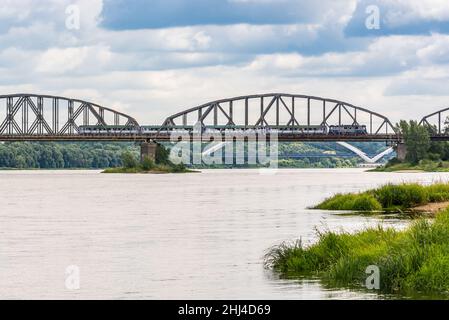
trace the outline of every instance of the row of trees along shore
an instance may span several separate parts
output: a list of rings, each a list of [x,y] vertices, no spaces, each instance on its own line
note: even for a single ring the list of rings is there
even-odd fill
[[[417,165],[424,162],[438,162],[443,165],[445,161],[449,161],[449,142],[437,142],[431,141],[431,135],[437,133],[437,127],[426,125],[421,125],[416,121],[401,121],[397,126],[399,131],[403,136],[404,142],[406,146],[407,150],[406,162],[412,165]],[[390,163],[390,165],[399,163],[398,159],[393,159]],[[449,126],[444,129],[449,133]],[[448,125],[449,121],[446,121],[446,125]]]

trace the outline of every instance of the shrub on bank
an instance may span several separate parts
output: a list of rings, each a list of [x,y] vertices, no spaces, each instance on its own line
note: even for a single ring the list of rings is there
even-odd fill
[[[417,184],[405,184],[397,185],[389,184],[376,189],[367,191],[362,193],[350,194],[339,194],[327,199],[315,207],[315,209],[332,210],[374,211],[387,210],[404,210],[429,203],[449,201],[449,184],[439,183],[434,185],[425,186]]]
[[[316,209],[329,210],[343,210],[366,211],[378,211],[382,210],[382,206],[376,198],[372,194],[366,193],[360,194],[338,194],[326,200],[322,203],[316,207]]]
[[[328,232],[318,234],[320,241],[309,247],[304,247],[300,241],[292,245],[283,244],[270,250],[266,257],[266,264],[270,267],[288,277],[297,276],[314,275],[319,276],[328,283],[336,286],[353,287],[363,287],[367,276],[364,272],[369,265],[379,266],[381,291],[385,293],[400,293],[408,295],[418,291],[424,293],[445,293],[449,292],[449,233],[449,209],[437,215],[433,223],[423,219],[414,222],[412,226],[404,231],[397,231],[391,228],[370,228],[355,234]]]
[[[394,185],[390,184],[379,188],[373,191],[375,198],[379,201],[383,208],[410,208],[414,206],[424,204],[428,202],[428,193],[426,187],[418,184],[410,184]]]

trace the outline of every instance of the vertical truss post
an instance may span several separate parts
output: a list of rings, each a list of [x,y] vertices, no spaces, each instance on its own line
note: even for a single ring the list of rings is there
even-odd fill
[[[324,99],[323,101],[322,109],[323,113],[323,125],[325,125],[326,121],[326,102]]]
[[[310,106],[310,98],[308,98],[307,105],[307,124],[309,128],[311,123]]]
[[[249,121],[249,109],[248,111],[249,107],[248,105],[249,103],[248,98],[246,98],[245,101],[245,128],[248,127]]]
[[[292,102],[291,100],[292,106],[291,104],[292,108],[291,122],[293,126],[297,123],[294,122],[296,121],[295,112],[295,99],[296,98],[292,97]]]
[[[229,121],[230,123],[234,123],[233,112],[233,102],[231,99],[229,106],[229,115],[230,119]]]
[[[69,134],[73,134],[73,111],[74,105],[73,100],[69,100],[68,103],[68,132]]]
[[[12,97],[8,97],[7,100],[7,110],[8,128],[8,133],[9,135],[13,134],[13,122],[12,124],[13,118],[13,99]]]
[[[213,109],[214,115],[213,113],[214,119],[214,126],[216,127],[218,124],[218,104],[215,104]]]
[[[89,107],[88,105],[84,105],[83,110],[83,124],[84,126],[88,126],[89,124]]]
[[[59,101],[57,98],[53,98],[52,101],[52,114],[53,118],[52,121],[53,131],[56,135],[59,131]]]
[[[279,107],[279,101],[280,97],[279,95],[276,99],[276,126],[279,126],[280,123],[279,110],[280,112]]]
[[[22,108],[22,130],[25,135],[28,134],[28,103],[26,99],[23,99],[22,104],[21,102]]]
[[[442,112],[438,113],[438,131],[440,135],[441,133],[441,126],[442,128],[441,119],[441,113]]]
[[[261,118],[263,118],[262,121],[263,119],[262,123],[262,127],[264,124],[264,119],[265,121],[264,116],[264,97],[261,97],[260,106],[260,110]]]
[[[340,103],[338,108],[339,110],[339,126],[343,125],[342,124],[342,114],[341,105]]]
[[[38,134],[41,135],[43,134],[43,99],[42,97],[38,97],[37,99],[38,117]]]

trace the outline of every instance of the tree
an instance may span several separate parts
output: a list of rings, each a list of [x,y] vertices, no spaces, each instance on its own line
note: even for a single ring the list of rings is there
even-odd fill
[[[169,159],[170,155],[170,151],[163,146],[158,144],[156,149],[155,162],[158,164],[162,164],[166,165],[170,164],[170,160]]]
[[[406,160],[413,164],[417,164],[420,160],[427,159],[431,145],[430,135],[428,130],[425,126],[420,126],[416,121],[412,121],[408,122],[403,120],[400,123],[398,127],[404,138],[405,144],[407,148],[407,156]]]
[[[123,165],[126,168],[134,168],[138,166],[138,163],[136,159],[131,152],[127,151],[125,152],[123,152],[121,157]]]
[[[149,171],[155,167],[154,163],[150,158],[146,157],[145,156],[141,164],[142,169],[146,171]]]

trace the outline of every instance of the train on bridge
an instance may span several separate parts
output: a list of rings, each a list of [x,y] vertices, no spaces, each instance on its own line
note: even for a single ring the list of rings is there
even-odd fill
[[[289,126],[238,126],[234,125],[212,126],[204,125],[200,128],[202,134],[231,131],[246,133],[250,132],[267,133],[306,135],[319,135],[342,136],[361,136],[369,134],[365,125],[352,124],[350,125],[332,125],[328,127],[324,125],[317,125],[303,126],[299,125]],[[173,126],[168,129],[164,129],[159,126],[142,126],[136,127],[113,125],[106,126],[102,125],[93,125],[89,126],[79,126],[79,134],[88,136],[93,135],[112,135],[116,134],[127,135],[149,135],[158,132],[162,134],[168,134],[171,132],[192,132],[196,128],[193,126]]]

